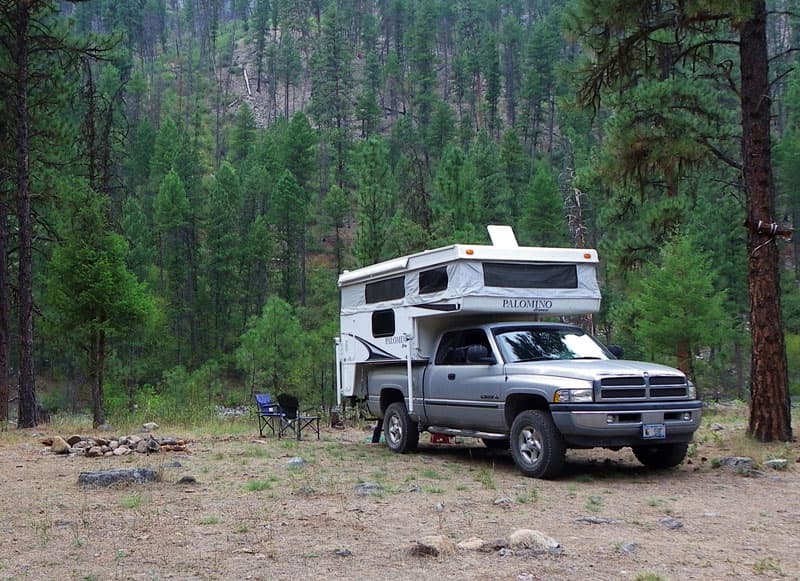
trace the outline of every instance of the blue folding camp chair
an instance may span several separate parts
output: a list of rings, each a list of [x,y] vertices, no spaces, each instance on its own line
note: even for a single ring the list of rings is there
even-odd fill
[[[280,434],[281,421],[284,415],[278,403],[272,400],[271,394],[256,394],[255,397],[258,409],[259,429],[260,436],[263,437],[265,428],[269,428],[273,435]]]

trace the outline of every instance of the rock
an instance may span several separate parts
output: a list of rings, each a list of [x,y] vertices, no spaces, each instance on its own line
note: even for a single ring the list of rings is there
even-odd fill
[[[119,483],[134,483],[138,484],[157,481],[159,478],[157,473],[151,469],[143,468],[135,468],[131,469],[118,469],[90,472],[83,472],[79,474],[78,483],[83,486],[107,487]]]
[[[159,443],[156,439],[151,439],[147,441],[147,452],[150,453],[156,453],[160,452],[161,449]]]
[[[109,444],[109,448],[112,450],[113,450],[117,449],[120,445],[119,441],[117,440],[111,440]]]
[[[788,459],[778,458],[780,459],[773,459],[769,460],[764,463],[765,466],[774,470],[782,470],[786,469],[788,465]]]
[[[71,446],[75,446],[78,442],[80,442],[84,439],[82,436],[78,435],[73,435],[65,439],[65,441]]]
[[[131,449],[124,445],[120,445],[115,449],[113,451],[113,455],[117,456],[121,456],[130,454],[131,453]]]
[[[472,537],[458,543],[457,546],[458,549],[463,550],[480,551],[485,549],[486,543],[484,540],[477,537]]]
[[[176,483],[178,485],[186,485],[197,484],[197,481],[195,477],[190,475],[185,475],[180,478]]]
[[[724,426],[718,423],[714,423],[709,426],[711,431],[722,431],[726,428]]]
[[[408,485],[407,492],[412,493],[417,493],[422,491],[421,487],[415,483],[412,483]]]
[[[370,482],[366,482],[356,485],[354,488],[356,495],[361,496],[377,495],[382,493],[384,491],[384,487],[378,483]]]
[[[623,554],[630,555],[634,553],[639,547],[638,543],[634,542],[627,542],[622,544],[619,548],[619,552]]]
[[[170,461],[172,462],[167,462],[162,465],[163,468],[181,468],[182,466],[181,462],[175,461]]]
[[[443,503],[439,502],[434,507],[435,511],[439,513],[443,512],[445,510],[445,506]]]
[[[352,552],[348,549],[345,548],[335,549],[334,554],[341,557],[347,557],[352,556]]]
[[[415,556],[429,556],[438,557],[455,553],[455,547],[452,541],[447,537],[443,535],[437,535],[424,537],[414,542],[410,549],[410,553]]]
[[[51,447],[51,451],[55,454],[67,454],[71,451],[71,447],[64,439],[59,436],[55,436],[52,443]]]
[[[161,446],[175,446],[179,445],[178,439],[169,437],[167,438],[162,438],[160,441]]]
[[[54,439],[53,437],[44,437],[40,442],[43,446],[50,447],[51,447]]]
[[[125,444],[129,446],[130,447],[135,447],[139,442],[143,440],[143,438],[139,436],[135,435],[134,435],[126,437],[125,440]]]
[[[86,452],[86,456],[89,457],[99,457],[103,455],[103,451],[101,447],[99,446],[91,446]]]
[[[313,487],[305,485],[300,487],[297,491],[299,495],[304,496],[310,496],[315,495],[316,491]]]
[[[286,468],[302,468],[306,466],[308,462],[304,458],[300,457],[293,457],[286,462],[285,465]]]
[[[105,438],[95,437],[93,439],[97,446],[109,446],[111,441],[111,440]]]
[[[719,466],[735,468],[736,469],[751,468],[753,464],[753,458],[748,457],[724,456],[726,457],[721,457],[714,463],[719,465]]]
[[[159,425],[154,422],[147,422],[142,425],[142,432],[150,432],[159,429]]]
[[[576,522],[580,522],[590,524],[613,524],[619,521],[605,517],[593,516],[587,516],[576,519]]]
[[[667,528],[675,530],[683,527],[684,526],[682,522],[672,517],[668,516],[663,518],[659,520],[659,524]]]
[[[113,427],[110,425],[106,423],[103,424],[97,427],[97,430],[107,432],[113,431]]]
[[[508,547],[512,549],[536,549],[554,553],[560,552],[560,544],[554,539],[537,530],[527,529],[519,529],[509,534],[508,541]]]
[[[506,508],[512,505],[514,501],[510,498],[506,497],[502,497],[494,500],[493,503],[496,506],[500,506]]]

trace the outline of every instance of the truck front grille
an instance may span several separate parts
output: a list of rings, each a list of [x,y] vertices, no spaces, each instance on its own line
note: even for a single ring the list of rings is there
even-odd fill
[[[608,377],[600,379],[600,401],[619,400],[639,400],[677,398],[687,398],[688,386],[684,376],[654,376],[650,377],[638,376]]]

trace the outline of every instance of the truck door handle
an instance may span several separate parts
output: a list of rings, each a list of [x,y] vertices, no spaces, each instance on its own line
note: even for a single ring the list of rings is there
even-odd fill
[[[456,374],[454,373],[449,373],[447,377],[449,381],[450,380],[455,380],[456,376]]]

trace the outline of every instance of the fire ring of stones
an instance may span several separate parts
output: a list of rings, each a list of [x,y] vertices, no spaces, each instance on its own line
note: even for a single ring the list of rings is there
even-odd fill
[[[149,454],[167,451],[182,452],[187,450],[187,440],[169,437],[159,438],[149,435],[133,435],[118,437],[94,437],[75,435],[65,438],[58,436],[42,440],[42,444],[49,447],[52,454],[65,455],[83,455],[89,457],[122,456],[136,453],[143,454]]]

